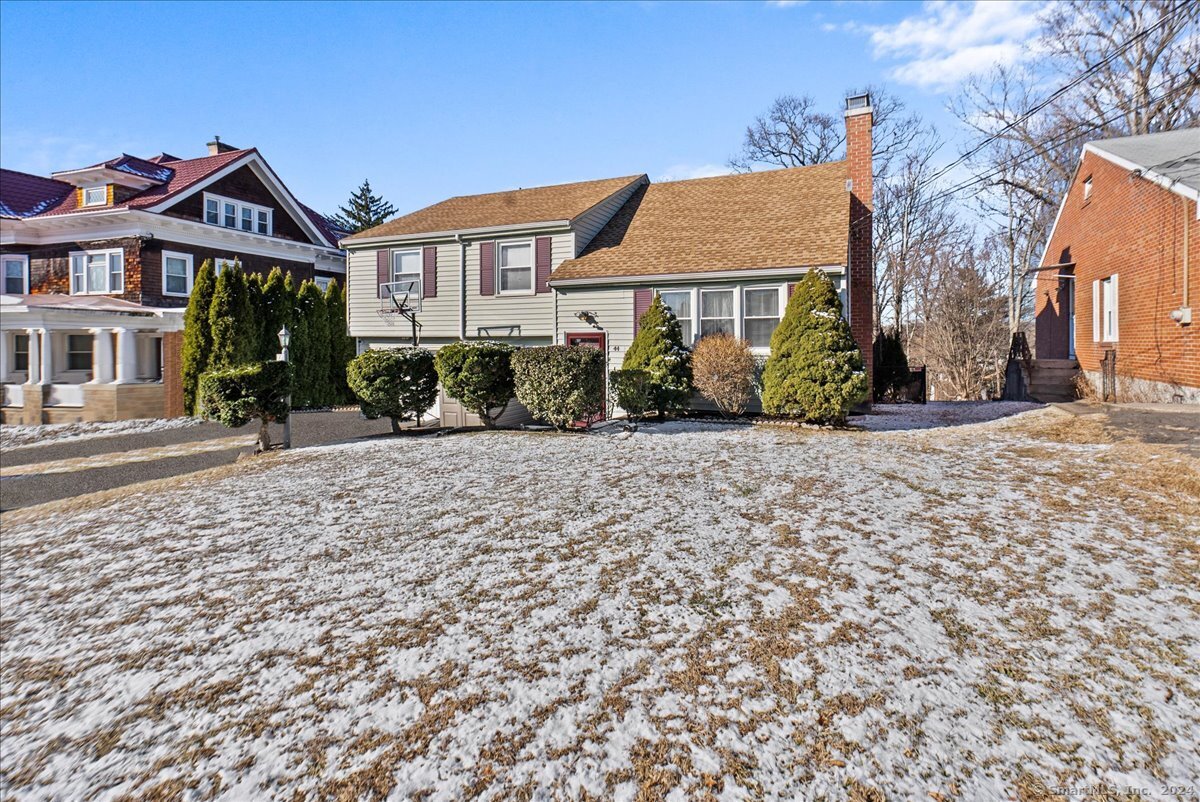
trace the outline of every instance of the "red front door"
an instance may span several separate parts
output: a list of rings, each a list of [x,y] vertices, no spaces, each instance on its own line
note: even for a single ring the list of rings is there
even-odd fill
[[[591,331],[578,333],[566,333],[564,342],[569,346],[579,346],[592,347],[600,350],[602,354],[606,354],[606,336],[604,332]],[[575,426],[585,428],[594,423],[606,419],[603,411],[589,419],[576,421]],[[600,406],[602,411],[607,407],[602,397]]]

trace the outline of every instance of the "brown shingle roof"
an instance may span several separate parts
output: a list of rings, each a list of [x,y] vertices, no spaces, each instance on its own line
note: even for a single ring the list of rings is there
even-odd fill
[[[343,240],[350,242],[366,238],[461,230],[573,219],[634,181],[643,179],[644,175],[629,176],[477,195],[454,197],[363,231]]]
[[[744,269],[845,264],[848,242],[849,199],[846,162],[836,162],[806,167],[652,184],[638,190],[577,258],[565,261],[552,273],[551,280],[645,276]]]

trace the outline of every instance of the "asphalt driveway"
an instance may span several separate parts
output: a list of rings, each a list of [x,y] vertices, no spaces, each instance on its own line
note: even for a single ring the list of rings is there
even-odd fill
[[[151,432],[116,435],[16,448],[5,448],[0,459],[0,510],[7,510],[193,472],[232,463],[241,455],[253,452],[257,428],[253,424],[233,430],[212,422],[194,426]],[[301,448],[385,434],[391,430],[387,419],[368,421],[357,412],[330,411],[295,414],[292,427],[293,448]],[[272,426],[272,440],[279,443],[283,435],[283,426]]]

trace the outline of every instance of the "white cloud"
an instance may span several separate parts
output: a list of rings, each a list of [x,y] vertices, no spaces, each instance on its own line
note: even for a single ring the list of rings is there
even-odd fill
[[[1047,8],[1046,4],[1023,0],[1011,2],[926,2],[919,13],[894,24],[867,28],[876,58],[901,60],[889,73],[898,81],[938,91],[950,89],[971,73],[986,70],[997,65],[1011,65],[1036,55],[1035,41],[1039,25],[1038,15]]]
[[[655,177],[654,181],[672,181],[711,177],[730,174],[734,172],[729,166],[709,163],[700,165],[678,164],[668,167]]]

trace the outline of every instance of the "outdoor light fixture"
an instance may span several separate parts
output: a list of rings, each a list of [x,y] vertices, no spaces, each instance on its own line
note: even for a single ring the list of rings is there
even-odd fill
[[[291,333],[285,324],[277,334],[282,350],[277,358],[285,363],[289,363],[289,349]],[[292,397],[289,390],[286,400],[288,411],[288,415],[284,422],[284,432],[283,449],[290,449],[291,445],[291,417]]]
[[[575,313],[576,318],[584,322],[588,322],[594,319],[595,314],[589,311],[583,310]]]

